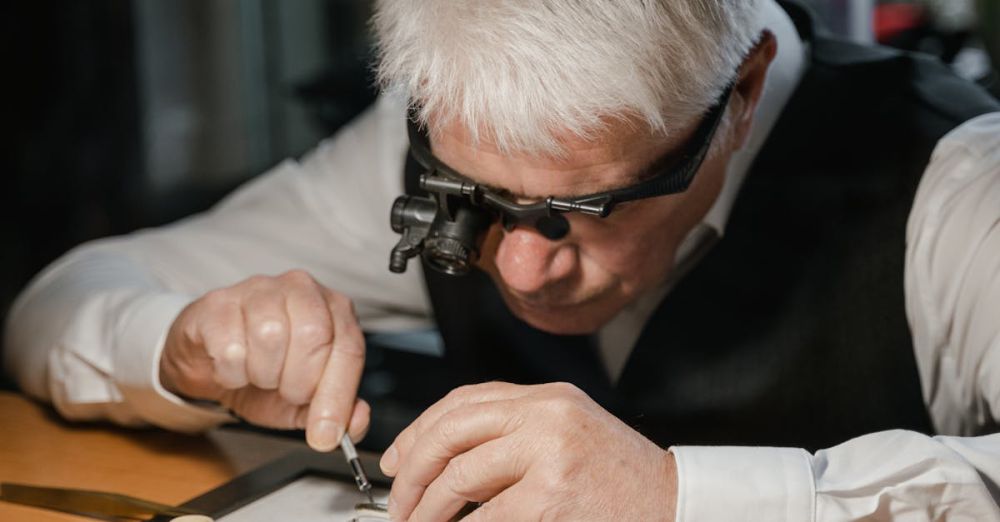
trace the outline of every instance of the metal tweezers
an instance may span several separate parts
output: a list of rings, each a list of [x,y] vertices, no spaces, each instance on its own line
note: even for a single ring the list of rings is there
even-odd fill
[[[202,515],[203,513],[188,509],[158,503],[120,494],[88,490],[53,488],[11,483],[0,483],[0,500],[75,514],[100,518],[142,519],[157,515],[177,517],[185,515]]]

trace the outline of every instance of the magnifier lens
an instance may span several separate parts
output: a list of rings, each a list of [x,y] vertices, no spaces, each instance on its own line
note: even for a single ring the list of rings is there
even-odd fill
[[[561,239],[567,235],[570,229],[569,223],[565,216],[559,214],[540,217],[534,224],[535,228],[545,237],[550,240],[557,240]]]
[[[469,272],[471,261],[471,251],[459,241],[448,238],[430,238],[427,242],[424,252],[424,260],[434,269],[449,275],[463,275]]]

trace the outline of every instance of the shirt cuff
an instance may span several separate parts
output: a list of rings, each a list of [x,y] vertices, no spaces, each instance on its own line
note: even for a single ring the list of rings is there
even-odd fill
[[[711,447],[680,446],[669,449],[675,455],[678,477],[677,511],[676,522],[695,522],[725,520],[765,520],[775,522],[806,522],[814,520],[815,488],[810,456],[804,449],[759,447]]]
[[[122,315],[117,325],[117,345],[114,351],[114,375],[115,381],[125,401],[138,417],[147,422],[173,431],[190,432],[203,431],[235,419],[222,407],[198,406],[187,402],[164,388],[159,381],[159,364],[166,337],[170,327],[180,312],[191,301],[188,296],[173,294],[156,294],[137,298]]]

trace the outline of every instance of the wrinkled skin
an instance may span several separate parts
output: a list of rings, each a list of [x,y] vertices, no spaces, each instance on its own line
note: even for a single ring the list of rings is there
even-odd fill
[[[427,411],[399,435],[380,463],[385,473],[396,476],[388,506],[393,520],[428,521],[447,521],[469,502],[486,502],[464,520],[473,521],[500,520],[619,520],[672,521],[675,477],[673,457],[598,406],[580,390],[566,383],[525,386],[502,383],[489,383],[457,389]]]
[[[305,272],[293,271],[276,277],[256,276],[230,287],[212,291],[188,305],[173,323],[166,340],[161,361],[160,380],[166,389],[186,397],[216,401],[252,423],[280,429],[305,428],[310,445],[319,450],[329,451],[337,446],[345,429],[349,426],[352,437],[360,439],[367,429],[370,411],[367,404],[355,398],[364,364],[364,340],[349,298],[320,285]]]

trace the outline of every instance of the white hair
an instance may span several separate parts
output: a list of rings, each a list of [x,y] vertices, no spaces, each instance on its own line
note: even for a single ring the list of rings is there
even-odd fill
[[[486,135],[501,150],[561,154],[560,136],[567,134],[588,138],[605,126],[610,118],[636,118],[653,130],[666,134],[708,108],[732,78],[762,29],[758,14],[761,0],[378,0],[373,21],[379,52],[378,77],[383,88],[403,91],[418,111],[420,122],[438,127],[458,120],[475,140]]]

